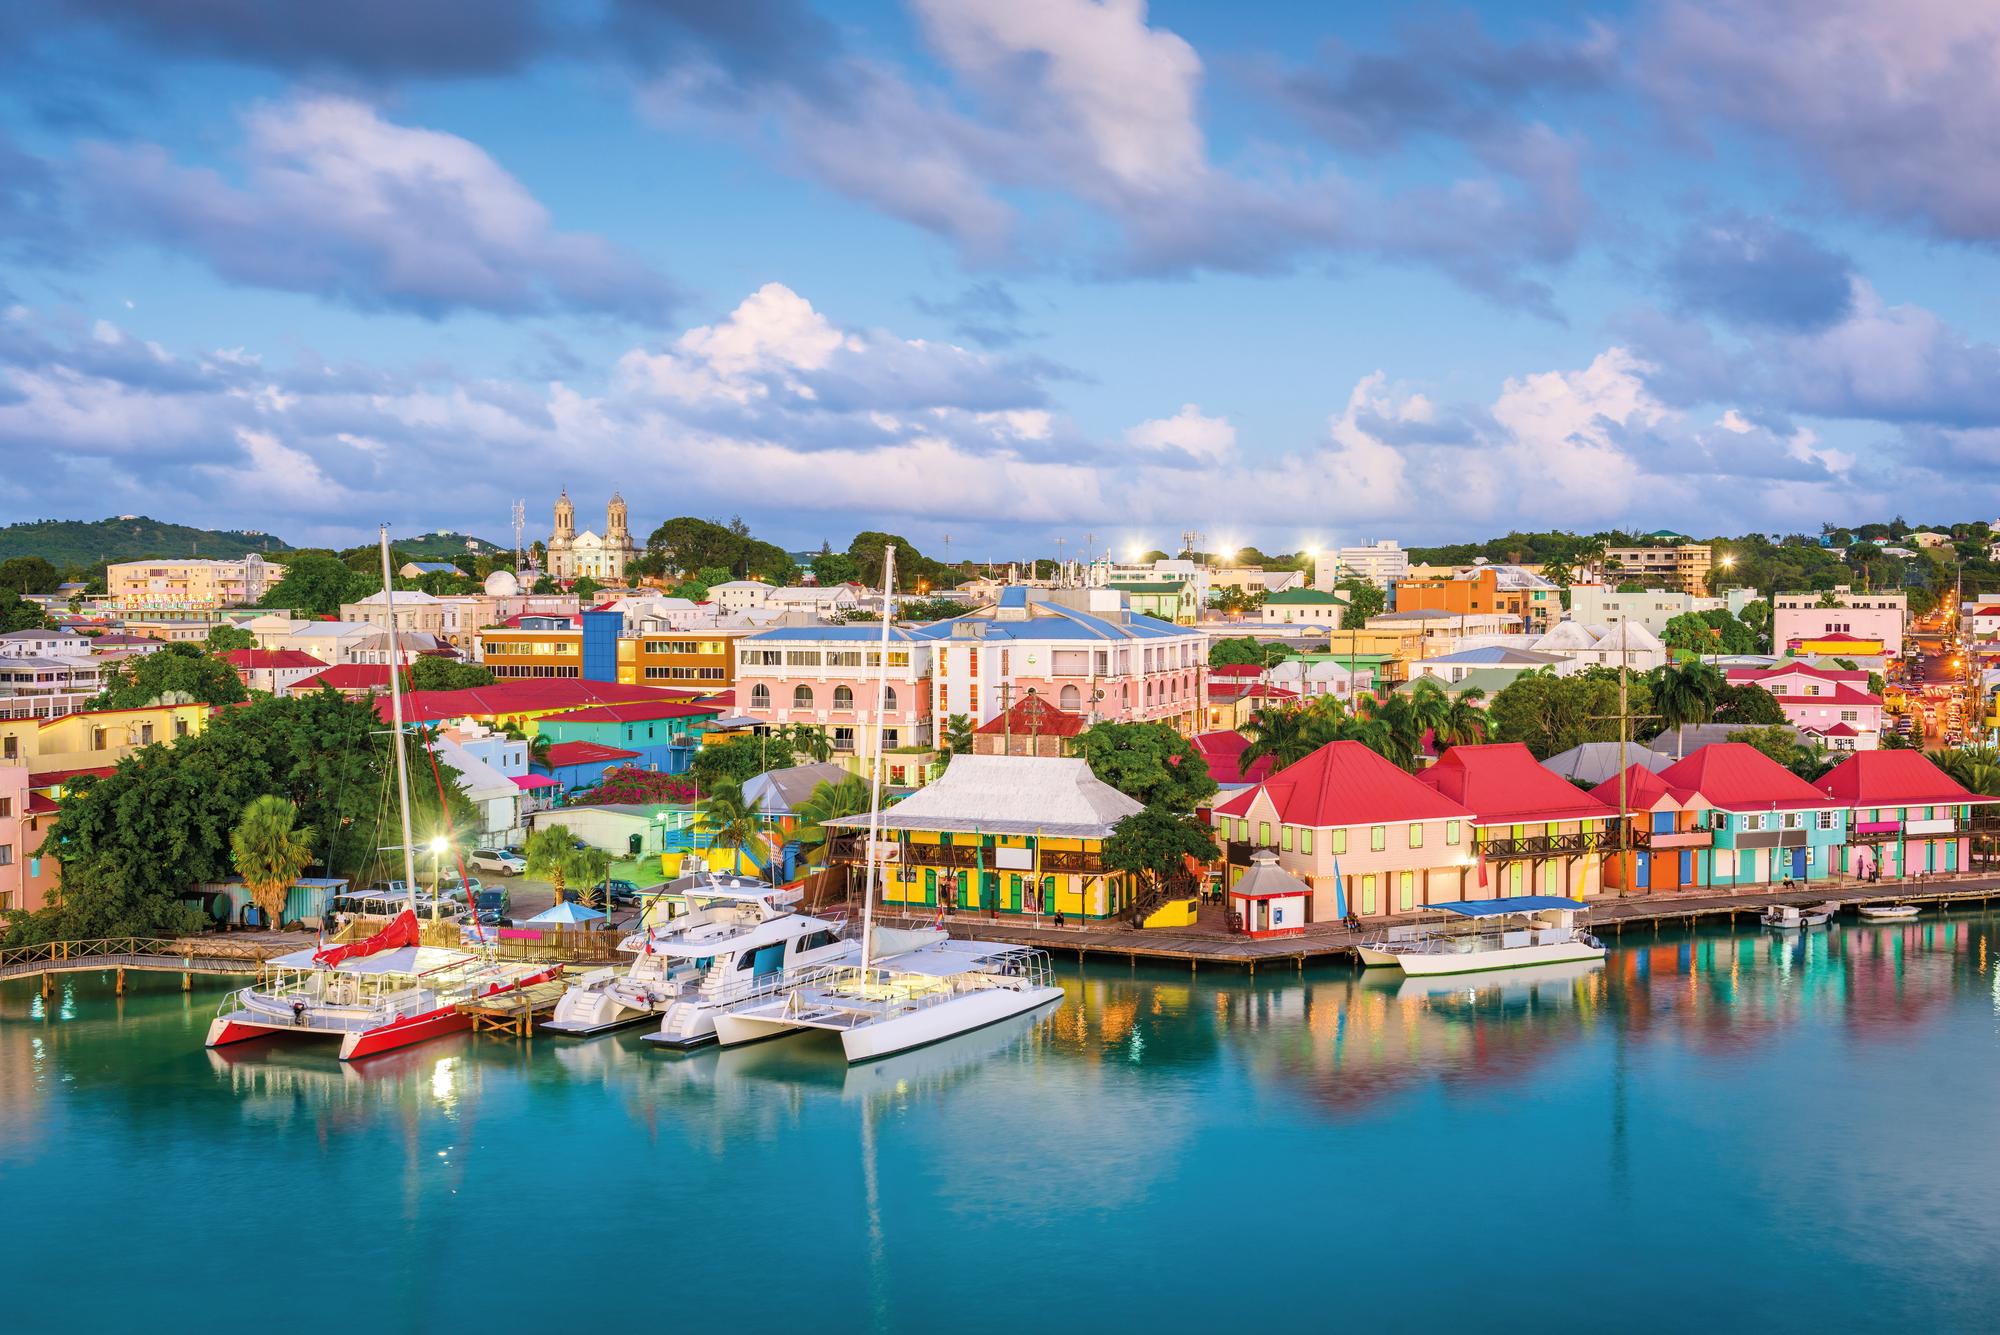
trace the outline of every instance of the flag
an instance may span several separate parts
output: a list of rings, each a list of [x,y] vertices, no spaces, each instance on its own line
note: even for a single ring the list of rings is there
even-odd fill
[[[1336,919],[1345,920],[1348,910],[1338,856],[1336,856],[1333,871],[1335,884],[1336,906]]]
[[[648,957],[654,953],[653,944],[653,929],[648,926],[643,951]]]

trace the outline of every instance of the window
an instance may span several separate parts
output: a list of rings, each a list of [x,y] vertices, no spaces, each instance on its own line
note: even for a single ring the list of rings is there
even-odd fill
[[[1281,829],[1281,847],[1283,851],[1292,851],[1294,847],[1294,828],[1285,824]]]
[[[1370,843],[1371,851],[1383,851],[1386,846],[1386,826],[1377,825],[1371,828],[1370,837]]]
[[[826,666],[852,667],[858,668],[863,665],[863,654],[860,650],[853,651],[829,651],[826,655]]]
[[[1347,832],[1344,828],[1329,830],[1329,851],[1334,854],[1344,854],[1347,850]]]
[[[0,818],[8,817],[12,815],[12,801],[11,797],[0,797]]]
[[[1801,824],[1801,813],[1794,812],[1785,812],[1783,816],[1783,829],[1799,829]]]
[[[1271,842],[1271,830],[1269,822],[1260,822],[1258,828],[1258,837],[1257,841],[1259,845],[1269,846]]]
[[[768,686],[762,683],[758,683],[752,687],[750,694],[750,704],[753,709],[769,709],[771,705],[771,694]]]
[[[1314,850],[1314,830],[1307,828],[1301,831],[1300,838],[1300,851],[1310,855]]]
[[[833,699],[833,708],[837,710],[852,710],[854,705],[854,698],[852,690],[843,684],[835,688]]]
[[[884,692],[883,699],[883,713],[892,713],[898,709],[898,699],[896,690],[892,687],[887,687]]]
[[[1413,849],[1422,847],[1423,841],[1423,830],[1421,824],[1413,823],[1409,826],[1408,837],[1408,846]]]
[[[12,866],[14,861],[12,844],[0,844],[0,866]]]
[[[1445,841],[1447,845],[1456,846],[1460,841],[1460,822],[1456,820],[1446,822],[1446,836]]]
[[[1836,813],[1830,810],[1824,810],[1817,813],[1817,829],[1825,831],[1837,828],[1835,819]]]
[[[811,710],[814,706],[814,697],[811,688],[805,685],[800,685],[795,688],[793,708],[798,709]]]
[[[1082,702],[1081,695],[1079,688],[1073,684],[1063,686],[1059,695],[1059,706],[1062,710],[1073,713],[1080,711]],[[13,739],[8,738],[10,756]]]

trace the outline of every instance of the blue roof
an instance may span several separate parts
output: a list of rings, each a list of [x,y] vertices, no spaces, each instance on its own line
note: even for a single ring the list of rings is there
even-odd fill
[[[879,622],[842,625],[789,627],[776,628],[743,637],[741,643],[773,641],[881,641],[882,628]],[[909,642],[923,637],[922,633],[891,626],[888,634],[892,642]]]
[[[1000,592],[998,605],[1003,608],[1022,608],[1028,605],[1028,588],[1024,586],[1005,586]]]
[[[1558,896],[1544,895],[1432,904],[1429,908],[1462,916],[1479,918],[1511,915],[1546,910],[1563,910],[1574,911],[1586,909],[1588,905],[1581,901]]]
[[[1034,615],[1026,620],[1001,621],[989,615],[974,613],[917,628],[915,635],[936,641],[953,639],[953,626],[962,623],[984,625],[984,639],[1114,641],[1118,640],[1192,636],[1198,631],[1145,615],[1131,614],[1123,621],[1116,621],[1091,613],[1044,601],[1033,602]]]

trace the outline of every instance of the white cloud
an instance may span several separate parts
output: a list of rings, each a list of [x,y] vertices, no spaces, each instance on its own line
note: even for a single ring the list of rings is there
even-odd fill
[[[1205,416],[1196,404],[1185,404],[1173,417],[1148,420],[1128,429],[1125,434],[1125,443],[1138,449],[1156,454],[1178,454],[1197,464],[1216,464],[1228,459],[1236,449],[1236,429],[1226,418]]]

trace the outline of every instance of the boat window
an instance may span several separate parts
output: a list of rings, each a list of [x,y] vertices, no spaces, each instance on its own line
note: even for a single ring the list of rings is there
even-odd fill
[[[830,930],[822,929],[798,938],[794,945],[794,955],[836,944],[838,940],[837,934]]]

